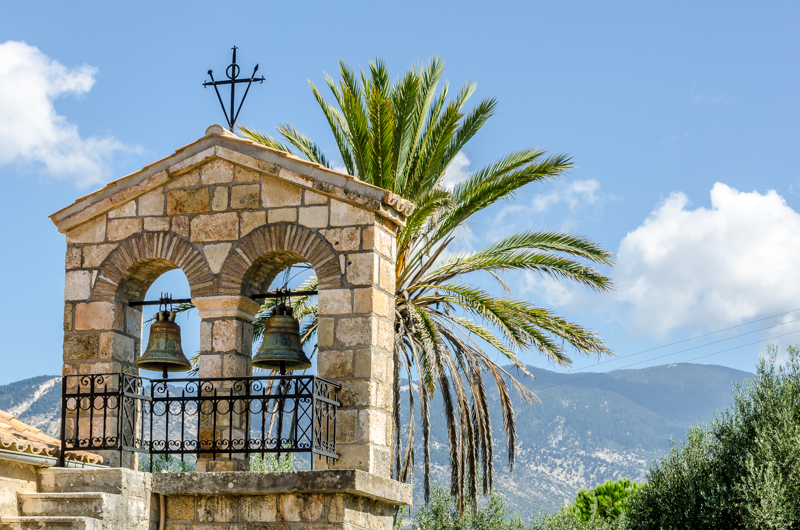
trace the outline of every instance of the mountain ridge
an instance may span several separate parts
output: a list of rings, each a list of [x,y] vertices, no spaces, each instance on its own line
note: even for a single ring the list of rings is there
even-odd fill
[[[730,405],[733,385],[752,378],[753,374],[722,366],[678,363],[641,369],[561,374],[531,365],[527,368],[538,378],[520,377],[520,381],[539,396],[540,402],[527,406],[514,394],[513,401],[517,417],[517,452],[514,472],[508,472],[504,432],[499,424],[500,412],[495,384],[486,385],[493,420],[495,487],[511,507],[527,519],[540,511],[554,511],[566,501],[572,500],[578,489],[623,476],[642,481],[651,462],[669,450],[669,439],[682,440],[689,426],[706,422]],[[59,436],[61,383],[59,376],[39,376],[0,386],[0,408],[54,436]],[[443,422],[432,422],[432,473],[434,481],[446,486],[449,482],[447,431]],[[422,500],[421,435],[417,433],[414,491],[417,504]],[[401,410],[401,419],[404,431],[409,421],[408,403],[404,398]],[[442,417],[440,399],[435,397],[431,413],[433,417]],[[406,380],[402,395],[407,395],[408,385]]]

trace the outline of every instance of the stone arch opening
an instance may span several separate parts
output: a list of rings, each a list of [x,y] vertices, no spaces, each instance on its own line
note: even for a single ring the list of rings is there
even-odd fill
[[[160,258],[148,258],[136,263],[127,270],[123,275],[118,285],[117,294],[117,298],[127,302],[144,300],[151,286],[159,277],[168,272],[174,270],[180,270],[174,263]]]
[[[295,224],[282,223],[272,225],[255,230],[240,241],[230,254],[221,270],[219,293],[249,296],[264,292],[280,271],[292,265],[308,261],[318,277],[320,289],[335,288],[342,285],[342,274],[336,251],[329,242],[315,231]]]
[[[135,363],[146,347],[148,335],[144,325],[143,308],[129,305],[131,302],[144,300],[155,281],[170,271],[179,270],[178,276],[183,276],[179,290],[171,293],[175,298],[194,297],[213,293],[214,281],[205,258],[186,239],[171,233],[150,233],[132,236],[118,244],[99,266],[91,294],[91,303],[84,304],[94,320],[93,329],[101,330],[110,351],[104,354],[122,363],[124,370],[130,373],[138,373]],[[184,330],[181,336],[186,337],[188,331],[196,336],[196,340],[189,340],[195,350],[199,341],[199,331]],[[150,299],[157,299],[159,293],[150,294]],[[83,309],[78,306],[77,314]],[[112,315],[103,319],[102,315]]]
[[[101,264],[92,293],[92,301],[109,301],[122,302],[141,301],[152,283],[165,272],[178,268],[182,270],[189,284],[192,298],[214,292],[213,275],[204,257],[187,240],[172,233],[151,233],[133,236],[119,244]]]
[[[279,274],[295,265],[308,262],[305,258],[296,252],[288,251],[273,251],[257,259],[246,273],[243,279],[243,289],[245,296],[253,295],[259,293],[267,292]]]

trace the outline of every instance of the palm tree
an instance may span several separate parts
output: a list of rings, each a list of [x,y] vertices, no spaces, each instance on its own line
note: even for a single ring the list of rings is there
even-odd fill
[[[447,83],[441,81],[445,62],[435,57],[423,66],[414,67],[393,83],[383,60],[370,61],[369,71],[358,73],[341,61],[339,80],[324,76],[336,104],[328,103],[314,84],[310,87],[331,129],[347,172],[363,181],[386,189],[416,203],[417,207],[397,236],[394,401],[394,476],[400,481],[410,481],[414,468],[415,406],[419,403],[424,453],[424,490],[427,503],[430,490],[430,403],[436,393],[441,394],[448,425],[452,492],[462,510],[466,494],[475,502],[480,488],[485,495],[491,491],[493,466],[492,428],[484,377],[491,377],[499,392],[508,452],[508,466],[513,469],[515,450],[515,417],[509,387],[513,387],[529,401],[536,397],[486,351],[495,348],[519,371],[531,377],[519,354],[535,351],[561,367],[572,364],[565,345],[583,354],[612,353],[595,333],[530,302],[514,298],[500,274],[513,271],[531,271],[560,280],[574,281],[598,292],[611,289],[611,281],[587,263],[612,265],[613,256],[588,239],[563,233],[532,231],[507,236],[474,253],[449,253],[450,246],[458,237],[458,231],[472,216],[528,184],[556,178],[573,166],[567,155],[546,156],[542,150],[531,148],[515,151],[481,169],[453,188],[444,187],[443,178],[448,165],[497,110],[495,99],[484,99],[467,112],[464,107],[477,86],[468,82],[451,98]],[[317,143],[286,122],[278,125],[279,139],[242,126],[240,132],[255,142],[299,155],[330,168],[331,163]],[[416,374],[420,385],[409,385],[410,422],[404,437],[400,434],[400,373],[411,381]],[[498,297],[475,280],[480,272],[486,272],[503,287],[504,295]],[[305,299],[302,313],[310,318],[304,335],[313,333],[315,308]]]

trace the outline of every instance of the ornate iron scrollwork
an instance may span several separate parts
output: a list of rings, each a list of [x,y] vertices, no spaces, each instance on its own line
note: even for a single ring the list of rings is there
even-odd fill
[[[151,380],[130,374],[119,373],[73,376],[65,376],[62,381],[62,455],[68,450],[113,450],[134,452],[147,455],[175,455],[181,458],[206,454],[216,458],[244,453],[310,453],[312,470],[315,458],[336,459],[336,414],[339,404],[337,397],[339,385],[313,376],[264,376],[258,377]],[[227,435],[204,440],[200,436],[201,424],[217,431],[228,429]]]

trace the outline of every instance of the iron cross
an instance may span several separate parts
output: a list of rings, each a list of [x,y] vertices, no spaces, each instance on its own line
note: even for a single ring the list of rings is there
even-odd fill
[[[214,87],[227,122],[231,131],[233,132],[235,124],[242,106],[251,86],[252,82],[256,81],[260,83],[266,79],[262,76],[256,79],[255,75],[259,67],[258,63],[255,67],[251,76],[248,78],[237,79],[241,69],[236,63],[236,53],[237,47],[234,45],[233,49],[232,63],[226,68],[226,75],[229,80],[218,81],[214,80],[212,70],[208,70],[208,74],[211,78],[211,82],[203,82],[204,87],[210,86]],[[218,85],[231,85],[230,96],[230,113],[226,110],[218,89]],[[234,114],[235,102],[235,85],[238,83],[247,83],[247,87],[238,108]]]

